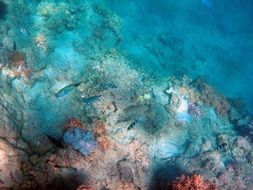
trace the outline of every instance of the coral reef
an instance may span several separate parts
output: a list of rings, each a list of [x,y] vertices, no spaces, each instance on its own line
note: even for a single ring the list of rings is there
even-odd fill
[[[19,52],[16,51],[16,52],[11,53],[10,57],[10,61],[9,59],[11,66],[16,67],[20,67],[24,66],[25,62],[25,55],[23,53]]]
[[[52,30],[58,32],[62,32],[66,29],[73,29],[77,27],[78,22],[80,19],[80,14],[82,14],[83,9],[77,6],[74,6],[61,1],[60,3],[54,2],[46,1],[40,3],[37,9],[38,10],[38,14],[43,18],[45,27],[50,30]]]
[[[227,74],[222,76],[230,81],[251,98],[251,89],[245,87],[241,80],[230,79],[230,67],[235,60],[228,58],[222,51],[226,47],[232,47],[230,43],[219,46],[212,40],[224,42],[224,35],[235,34],[222,29],[223,22],[212,29],[212,35],[208,36],[204,31],[210,18],[216,14],[205,15],[204,24],[194,24],[194,20],[202,20],[202,16],[191,19],[185,8],[192,2],[184,3],[172,2],[165,6],[158,3],[133,1],[127,2],[63,0],[59,1],[44,0],[27,3],[27,0],[7,1],[0,1],[0,168],[0,189],[70,189],[103,190],[124,189],[128,190],[165,189],[218,189],[227,190],[252,188],[253,154],[252,138],[253,128],[252,116],[238,100],[230,100],[222,93],[223,83],[217,86],[216,73],[209,72],[221,69],[218,73]],[[191,32],[193,26],[203,27],[204,38],[209,40],[204,47],[198,47],[202,39],[195,40],[194,35],[199,35]],[[185,28],[177,22],[182,7],[183,18],[188,18],[192,23]],[[232,44],[240,46],[246,42],[235,38]],[[156,18],[156,9],[163,12],[163,19]],[[224,31],[221,39],[215,35],[217,29]],[[222,52],[218,57],[211,54],[216,51]],[[186,174],[171,183],[166,184],[182,174]],[[219,4],[218,0],[215,4],[214,14]],[[139,5],[138,15],[133,15]],[[229,56],[235,51],[229,48]],[[199,74],[205,77],[205,81],[199,78]],[[247,63],[241,70],[250,67]],[[204,15],[203,10],[199,9],[199,14]],[[250,81],[252,75],[245,77]],[[160,26],[160,20],[166,21]],[[1,12],[2,7],[8,11]],[[167,16],[172,19],[167,22]],[[228,90],[234,91],[236,87]],[[177,16],[172,16],[175,11]]]
[[[85,156],[87,156],[96,149],[97,144],[91,132],[84,131],[79,128],[75,128],[65,132],[63,138],[65,142],[72,145],[74,149],[79,151],[79,152]]]
[[[188,106],[188,111],[192,116],[196,117],[196,118],[201,116],[202,114],[200,107],[195,103],[189,103]]]
[[[102,121],[96,120],[94,123],[94,129],[93,129],[96,139],[96,140],[101,148],[101,149],[105,151],[106,150],[110,147],[110,143],[107,137],[108,136],[106,131],[106,127],[104,123]]]
[[[226,116],[228,113],[230,106],[228,102],[225,97],[218,95],[216,91],[201,80],[200,79],[192,82],[194,83],[192,84],[200,93],[199,99],[200,99],[205,105],[212,106],[215,108],[216,112],[222,116]]]
[[[83,124],[81,120],[73,118],[69,118],[71,119],[68,119],[64,127],[65,129],[72,128],[81,128],[85,129],[85,125]]]
[[[17,78],[21,77],[25,79],[25,80],[29,80],[28,79],[31,73],[31,70],[27,67],[25,54],[18,51],[13,51],[15,52],[11,52],[8,57],[9,59],[7,64],[2,68],[2,72],[4,76],[11,78]]]
[[[170,187],[167,189],[178,190],[216,190],[217,188],[212,184],[210,182],[204,181],[203,177],[200,175],[196,175],[196,174],[192,176],[185,176],[183,175],[179,177],[179,179],[172,182],[171,189]]]
[[[48,48],[48,43],[45,35],[40,33],[41,34],[37,34],[34,39],[34,41],[37,47],[45,51],[47,51],[49,47]]]

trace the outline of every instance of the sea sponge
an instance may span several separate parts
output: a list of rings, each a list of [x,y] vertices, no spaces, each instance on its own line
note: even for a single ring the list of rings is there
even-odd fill
[[[88,131],[85,131],[79,128],[73,128],[75,129],[71,129],[65,132],[63,138],[65,142],[71,145],[75,150],[79,151],[82,155],[87,156],[97,147],[97,144],[93,135],[94,134]]]

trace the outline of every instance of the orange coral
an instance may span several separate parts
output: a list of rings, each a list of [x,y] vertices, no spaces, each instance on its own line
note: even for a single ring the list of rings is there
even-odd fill
[[[192,176],[183,176],[185,175],[180,176],[178,180],[174,181],[173,182],[170,189],[175,190],[217,190],[217,189],[214,184],[209,183],[211,182],[204,181],[203,177],[200,175],[195,175],[195,174]]]

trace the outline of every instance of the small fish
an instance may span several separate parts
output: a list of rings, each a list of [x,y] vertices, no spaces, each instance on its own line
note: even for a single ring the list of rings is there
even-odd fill
[[[57,147],[61,148],[65,148],[63,143],[62,143],[61,139],[57,139],[51,136],[46,134],[47,137],[51,143]]]
[[[54,94],[56,98],[62,97],[66,95],[72,91],[75,87],[79,86],[82,82],[78,82],[80,83],[72,84],[68,85],[64,87],[58,91]]]
[[[86,97],[88,98],[83,98],[83,102],[87,104],[91,104],[94,103],[94,102],[99,100],[101,96],[102,95],[95,95],[97,96]]]
[[[136,119],[129,125],[130,126],[126,129],[129,130],[131,130],[133,128],[137,125],[141,124],[145,122],[145,118],[141,117],[140,117]]]
[[[24,28],[22,28],[21,27],[20,32],[26,36],[30,36],[31,35],[29,31]]]
[[[111,83],[105,83],[107,84],[102,84],[101,87],[106,90],[107,89],[116,89],[117,87],[115,84]]]

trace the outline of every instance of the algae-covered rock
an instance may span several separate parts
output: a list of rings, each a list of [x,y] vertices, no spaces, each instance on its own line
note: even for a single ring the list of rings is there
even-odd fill
[[[250,143],[246,138],[242,137],[239,137],[235,139],[233,143],[232,152],[233,158],[238,161],[245,161],[246,159],[247,154],[248,154],[252,147]]]
[[[14,51],[16,47],[16,45],[14,39],[11,37],[7,37],[9,36],[3,38],[3,47],[9,50]]]

